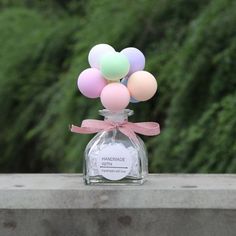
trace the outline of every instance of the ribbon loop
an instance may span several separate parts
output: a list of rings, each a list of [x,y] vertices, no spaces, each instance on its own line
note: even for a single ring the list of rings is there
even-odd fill
[[[160,127],[158,123],[154,122],[141,122],[137,123],[127,122],[116,122],[106,121],[91,119],[87,119],[82,122],[81,127],[76,126],[72,125],[70,128],[71,132],[85,134],[89,134],[116,129],[117,129],[132,140],[137,143],[138,139],[135,133],[142,134],[142,135],[151,136],[158,135],[160,132]]]

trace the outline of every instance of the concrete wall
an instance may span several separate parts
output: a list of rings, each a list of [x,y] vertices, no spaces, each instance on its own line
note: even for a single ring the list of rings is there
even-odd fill
[[[82,181],[82,176],[73,174],[29,175],[17,174],[15,175],[0,175],[0,236],[45,236],[69,236],[92,235],[103,236],[110,235],[114,236],[131,235],[190,236],[200,235],[205,236],[236,236],[236,175],[150,175],[147,183],[141,186],[85,186]]]

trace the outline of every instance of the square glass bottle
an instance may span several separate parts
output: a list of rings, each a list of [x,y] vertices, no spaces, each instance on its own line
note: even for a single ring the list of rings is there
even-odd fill
[[[117,185],[121,184],[126,185],[138,185],[143,184],[146,179],[148,172],[148,160],[145,145],[141,138],[135,134],[137,138],[136,142],[121,132],[118,128],[102,131],[100,132],[92,138],[86,147],[85,151],[84,166],[84,178],[85,184],[102,185]],[[127,109],[117,112],[112,112],[106,109],[98,111],[103,116],[105,121],[115,124],[120,124],[128,122],[128,117],[134,114],[132,110]]]

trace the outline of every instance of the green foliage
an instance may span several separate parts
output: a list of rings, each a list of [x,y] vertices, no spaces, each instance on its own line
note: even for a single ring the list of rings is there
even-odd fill
[[[35,1],[0,1],[0,106],[1,110],[0,121],[1,130],[0,137],[0,172],[52,172],[63,171],[70,172],[81,171],[82,165],[83,151],[91,136],[71,134],[68,129],[69,124],[79,124],[84,118],[98,118],[97,111],[101,106],[99,100],[90,100],[80,95],[76,88],[76,80],[79,72],[88,67],[87,56],[90,48],[97,43],[105,42],[115,46],[117,50],[130,46],[136,46],[145,53],[147,60],[146,69],[158,77],[159,89],[156,97],[145,103],[130,105],[136,115],[131,119],[136,121],[155,120],[161,122],[162,134],[155,138],[145,138],[150,155],[150,170],[154,172],[236,172],[236,143],[235,139],[236,121],[235,111],[236,103],[236,63],[236,5],[234,0],[190,0],[165,0],[129,1],[121,0],[117,2],[105,0],[97,1],[59,1],[53,0],[45,2]]]
[[[175,80],[172,91],[178,91],[171,101],[167,118],[165,122],[166,128],[160,141],[156,139],[160,147],[154,151],[154,156],[160,156],[151,162],[154,170],[181,172],[231,172],[235,171],[235,166],[233,166],[235,154],[235,139],[236,121],[235,117],[236,93],[236,80],[234,75],[236,72],[235,64],[236,54],[236,33],[234,25],[236,22],[236,17],[235,12],[236,6],[235,2],[225,1],[214,1],[205,9],[193,23],[190,28],[184,44],[178,50],[170,63],[176,63],[177,59],[180,64],[175,70],[169,71],[168,76]]]

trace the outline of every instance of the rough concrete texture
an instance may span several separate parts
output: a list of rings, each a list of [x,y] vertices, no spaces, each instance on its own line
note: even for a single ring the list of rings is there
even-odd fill
[[[150,175],[147,183],[142,186],[83,186],[82,175],[27,175],[0,175],[0,236],[85,236],[89,235],[104,236],[140,235],[181,236],[236,236],[236,175]]]

